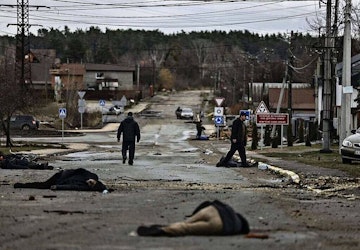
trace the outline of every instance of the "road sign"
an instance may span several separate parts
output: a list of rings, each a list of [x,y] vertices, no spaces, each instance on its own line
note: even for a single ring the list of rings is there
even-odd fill
[[[66,118],[67,114],[67,112],[66,108],[59,108],[59,118],[63,119]]]
[[[224,114],[224,108],[222,107],[215,107],[214,110],[214,116],[223,116]]]
[[[83,99],[78,99],[78,107],[86,107],[86,101]]]
[[[226,98],[219,97],[217,98],[215,98],[215,103],[216,101],[217,106],[221,106],[225,99]]]
[[[124,107],[127,106],[127,98],[123,95],[120,101],[113,101],[112,104],[115,105]]]
[[[224,123],[224,117],[222,116],[215,116],[214,119],[215,125],[223,125]]]
[[[99,105],[101,106],[105,106],[105,102],[106,104],[105,100],[101,99],[99,101]]]
[[[86,110],[85,106],[79,106],[78,108],[78,112],[82,114],[83,113],[85,113],[85,108]]]
[[[270,113],[266,105],[263,101],[261,101],[257,108],[255,112],[255,114],[260,113]]]
[[[246,114],[246,120],[250,120],[250,110],[240,110],[239,115],[241,112],[245,112]]]
[[[256,115],[256,122],[257,124],[274,125],[288,125],[289,123],[289,114],[285,113],[259,113],[257,114]]]
[[[83,98],[86,93],[85,91],[78,91],[78,96],[79,94],[80,99],[84,99]]]

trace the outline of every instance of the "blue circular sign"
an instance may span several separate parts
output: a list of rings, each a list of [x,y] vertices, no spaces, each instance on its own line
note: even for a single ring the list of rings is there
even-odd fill
[[[224,120],[223,116],[215,116],[214,119],[214,121],[216,125],[220,125],[224,124]]]

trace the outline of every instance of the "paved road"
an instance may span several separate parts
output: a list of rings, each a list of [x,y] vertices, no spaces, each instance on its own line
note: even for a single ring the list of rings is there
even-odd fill
[[[83,167],[98,174],[105,183],[117,190],[108,194],[81,192],[55,192],[48,190],[12,189],[12,183],[19,181],[42,181],[57,171],[38,171],[2,170],[0,192],[0,249],[225,249],[359,249],[359,201],[334,197],[323,196],[293,184],[287,178],[254,168],[216,168],[215,163],[228,148],[227,142],[214,140],[206,141],[191,140],[195,135],[195,125],[175,118],[175,107],[184,105],[200,110],[201,96],[199,91],[192,91],[154,97],[150,102],[150,109],[162,112],[161,118],[147,118],[135,116],[141,125],[142,139],[137,146],[136,157],[134,166],[122,164],[120,153],[120,144],[116,142],[116,131],[112,129],[95,133],[88,131],[85,136],[69,138],[64,138],[64,143],[84,147],[78,152],[61,153],[50,157],[51,164],[61,169]],[[206,237],[155,238],[137,237],[134,232],[137,226],[144,224],[164,224],[181,220],[203,201],[218,199],[229,204],[248,219],[252,231],[267,234],[270,238],[263,240],[246,238],[241,236],[225,237],[210,236]],[[63,138],[41,138],[42,142],[53,142]]]

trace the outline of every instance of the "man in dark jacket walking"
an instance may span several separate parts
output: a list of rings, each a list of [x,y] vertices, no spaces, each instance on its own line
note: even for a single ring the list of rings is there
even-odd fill
[[[123,134],[122,148],[122,152],[123,162],[125,164],[127,157],[127,150],[129,150],[129,162],[128,160],[129,165],[133,165],[133,163],[135,152],[135,137],[138,143],[140,139],[140,131],[138,123],[134,120],[132,112],[129,112],[127,117],[121,122],[119,128],[118,127],[117,137],[118,143],[120,140],[121,134]]]
[[[247,141],[247,128],[244,122],[246,119],[246,114],[245,112],[241,112],[239,118],[235,120],[234,121],[232,125],[231,138],[230,137],[231,143],[231,147],[225,158],[221,160],[217,163],[216,167],[225,166],[229,162],[236,151],[238,151],[241,159],[242,165],[242,166],[247,168],[248,164],[246,160],[246,152],[245,148]]]

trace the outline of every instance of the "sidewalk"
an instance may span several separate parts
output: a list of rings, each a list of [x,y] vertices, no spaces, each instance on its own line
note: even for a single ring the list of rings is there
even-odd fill
[[[88,144],[80,143],[67,143],[69,144],[65,144],[66,148],[48,148],[36,150],[28,151],[21,151],[17,153],[26,154],[35,154],[39,156],[40,157],[44,157],[52,155],[69,153],[73,152],[82,151],[88,150],[89,146]],[[95,133],[112,132],[117,131],[118,127],[119,127],[119,123],[108,123],[99,129],[86,129],[78,130],[80,129],[74,130],[65,130],[66,132],[87,133]],[[149,106],[149,103],[145,102],[144,103],[140,103],[131,108],[127,109],[125,112],[126,115],[128,112],[132,112],[135,114],[139,113],[145,109]]]

